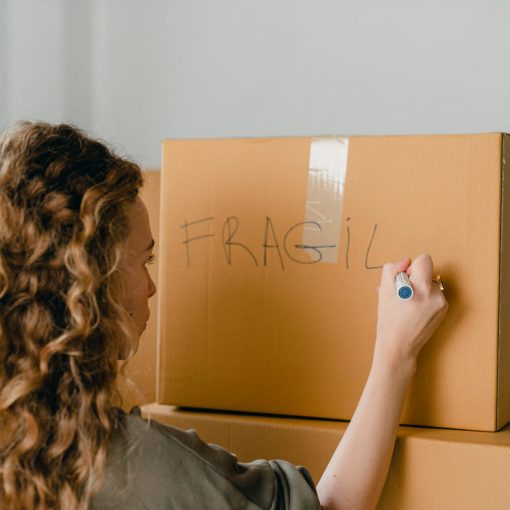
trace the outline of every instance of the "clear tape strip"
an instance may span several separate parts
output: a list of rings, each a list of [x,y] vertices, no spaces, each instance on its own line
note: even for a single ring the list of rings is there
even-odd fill
[[[320,246],[321,257],[320,262],[337,264],[338,260],[344,196],[344,188],[347,171],[348,149],[349,139],[337,137],[316,138],[311,140],[308,181],[305,222],[303,234],[303,246]]]

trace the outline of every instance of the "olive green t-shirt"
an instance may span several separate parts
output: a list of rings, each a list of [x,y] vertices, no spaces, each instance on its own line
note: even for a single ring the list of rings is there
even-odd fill
[[[193,430],[185,431],[153,421],[145,420],[134,414],[122,415],[119,424],[114,431],[108,453],[105,482],[89,506],[90,510],[163,510],[168,509],[185,510],[214,509],[320,510],[320,505],[311,476],[305,468],[295,466],[283,460],[266,461],[258,460],[248,463],[240,463],[235,456],[218,446],[204,443]]]

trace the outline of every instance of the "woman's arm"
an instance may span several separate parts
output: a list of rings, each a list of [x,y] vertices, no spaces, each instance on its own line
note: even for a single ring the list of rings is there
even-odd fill
[[[432,261],[429,255],[421,254],[411,265],[409,259],[384,266],[379,291],[378,317],[375,348],[372,365],[367,382],[353,417],[341,441],[329,463],[317,487],[321,504],[324,509],[367,510],[375,508],[386,478],[394,446],[397,428],[409,384],[416,369],[416,363],[419,352],[443,319],[448,307],[443,294],[432,279]],[[414,290],[414,297],[406,302],[396,296],[394,280],[398,271],[408,271]]]

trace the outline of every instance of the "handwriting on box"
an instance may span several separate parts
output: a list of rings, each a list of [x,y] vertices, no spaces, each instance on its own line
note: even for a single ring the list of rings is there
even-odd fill
[[[324,257],[324,250],[336,248],[337,244],[332,242],[310,245],[295,241],[297,237],[302,235],[303,228],[321,230],[320,222],[310,221],[299,222],[290,226],[282,236],[278,236],[273,221],[270,216],[265,216],[264,235],[261,243],[262,255],[257,256],[254,252],[254,248],[240,241],[238,233],[241,226],[238,216],[227,216],[221,226],[221,232],[219,236],[215,233],[205,232],[217,218],[208,217],[190,221],[186,221],[178,227],[183,231],[184,238],[182,242],[186,252],[186,263],[189,268],[192,264],[192,245],[205,239],[219,237],[223,248],[226,263],[231,265],[242,256],[247,257],[256,266],[268,266],[270,252],[277,256],[281,270],[285,269],[285,263],[310,264],[320,263]],[[383,266],[369,263],[370,254],[375,241],[378,224],[375,222],[371,235],[367,241],[364,262],[364,269],[379,269]],[[346,270],[350,269],[350,248],[351,228],[349,222],[351,218],[346,218],[346,231],[345,256],[344,263]]]

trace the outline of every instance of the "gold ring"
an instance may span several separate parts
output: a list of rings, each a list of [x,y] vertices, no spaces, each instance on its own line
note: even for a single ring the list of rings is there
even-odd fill
[[[437,283],[441,291],[444,291],[444,286],[442,280],[441,275],[437,274],[435,278],[433,278],[433,282]]]

